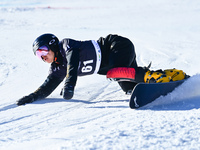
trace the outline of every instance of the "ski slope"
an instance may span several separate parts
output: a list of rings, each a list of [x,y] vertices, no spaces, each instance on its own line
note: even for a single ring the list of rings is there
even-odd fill
[[[138,149],[143,150],[155,149],[164,150],[200,150],[200,71],[199,67],[200,61],[200,1],[196,0],[170,0],[166,1],[154,0],[150,1],[146,0],[141,1],[133,0],[95,0],[78,0],[74,1],[66,0],[45,0],[41,1],[37,0],[0,0],[0,61],[0,150],[20,150],[24,149],[33,150],[53,150],[80,149],[87,150],[91,149],[120,150]],[[166,96],[159,98],[155,101],[139,109],[135,110],[130,109],[128,104],[130,96],[124,94],[116,82],[108,81],[105,76],[95,75],[78,78],[75,94],[72,100],[65,100],[59,95],[62,87],[63,83],[46,99],[22,106],[18,107],[15,103],[18,99],[36,90],[44,81],[48,74],[49,64],[44,63],[34,56],[32,50],[32,44],[36,37],[44,33],[54,33],[59,39],[68,38],[79,40],[97,39],[101,36],[105,36],[111,33],[121,35],[127,37],[133,41],[136,49],[137,61],[140,66],[146,66],[152,61],[152,70],[176,68],[183,70],[192,77],[186,82]]]

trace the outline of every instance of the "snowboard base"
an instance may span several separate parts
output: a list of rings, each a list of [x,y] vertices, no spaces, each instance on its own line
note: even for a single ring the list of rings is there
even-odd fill
[[[133,90],[129,103],[130,108],[133,109],[139,108],[157,99],[158,97],[166,95],[171,92],[177,87],[183,83],[183,82],[188,79],[184,79],[184,80],[175,81],[171,82],[161,83],[151,83],[149,84],[145,83],[141,83],[137,84]]]

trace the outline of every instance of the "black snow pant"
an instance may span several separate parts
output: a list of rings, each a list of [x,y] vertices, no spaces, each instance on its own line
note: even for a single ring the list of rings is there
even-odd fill
[[[97,73],[106,75],[107,71],[113,68],[120,67],[128,67],[137,68],[136,55],[134,46],[132,42],[128,39],[124,37],[116,35],[109,35],[105,38],[100,38],[98,41],[99,44],[102,52],[102,61],[99,72]],[[129,92],[127,91],[132,90],[137,83],[124,81],[120,81],[122,82],[118,82],[124,92]]]

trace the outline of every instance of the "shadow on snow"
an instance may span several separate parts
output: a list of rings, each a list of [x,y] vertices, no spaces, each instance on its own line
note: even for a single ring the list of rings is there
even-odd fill
[[[176,100],[172,101],[167,99],[169,98],[162,97],[164,98],[159,98],[151,103],[147,104],[147,105],[140,108],[134,110],[145,110],[164,111],[169,111],[173,110],[177,111],[182,110],[186,110],[199,109],[200,107],[200,96],[196,96],[196,97],[181,99]],[[40,100],[39,100],[29,104],[29,105],[34,104],[42,104],[57,103],[61,102],[68,103],[83,103],[88,105],[87,109],[88,108],[99,108],[97,109],[106,108],[129,108],[129,100],[126,99],[122,100],[109,100],[93,101],[81,100],[75,99],[67,100],[60,98],[48,98]],[[10,110],[8,109],[13,109],[19,107],[15,104],[11,104],[0,108],[0,112]],[[92,106],[89,104],[99,104],[102,103],[109,103],[109,105],[105,106],[106,105],[100,106]],[[119,102],[126,102],[127,104],[127,106],[121,105],[117,105],[115,104]],[[114,104],[113,106],[111,105]]]

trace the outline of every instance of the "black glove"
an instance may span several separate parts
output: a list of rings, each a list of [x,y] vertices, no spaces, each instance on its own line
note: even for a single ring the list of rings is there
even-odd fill
[[[66,85],[63,89],[63,98],[68,100],[72,98],[74,94],[74,86],[70,85]]]
[[[19,105],[17,106],[23,105],[27,103],[33,103],[31,102],[35,101],[34,97],[31,93],[30,95],[22,97],[22,98],[18,100],[16,104]]]

